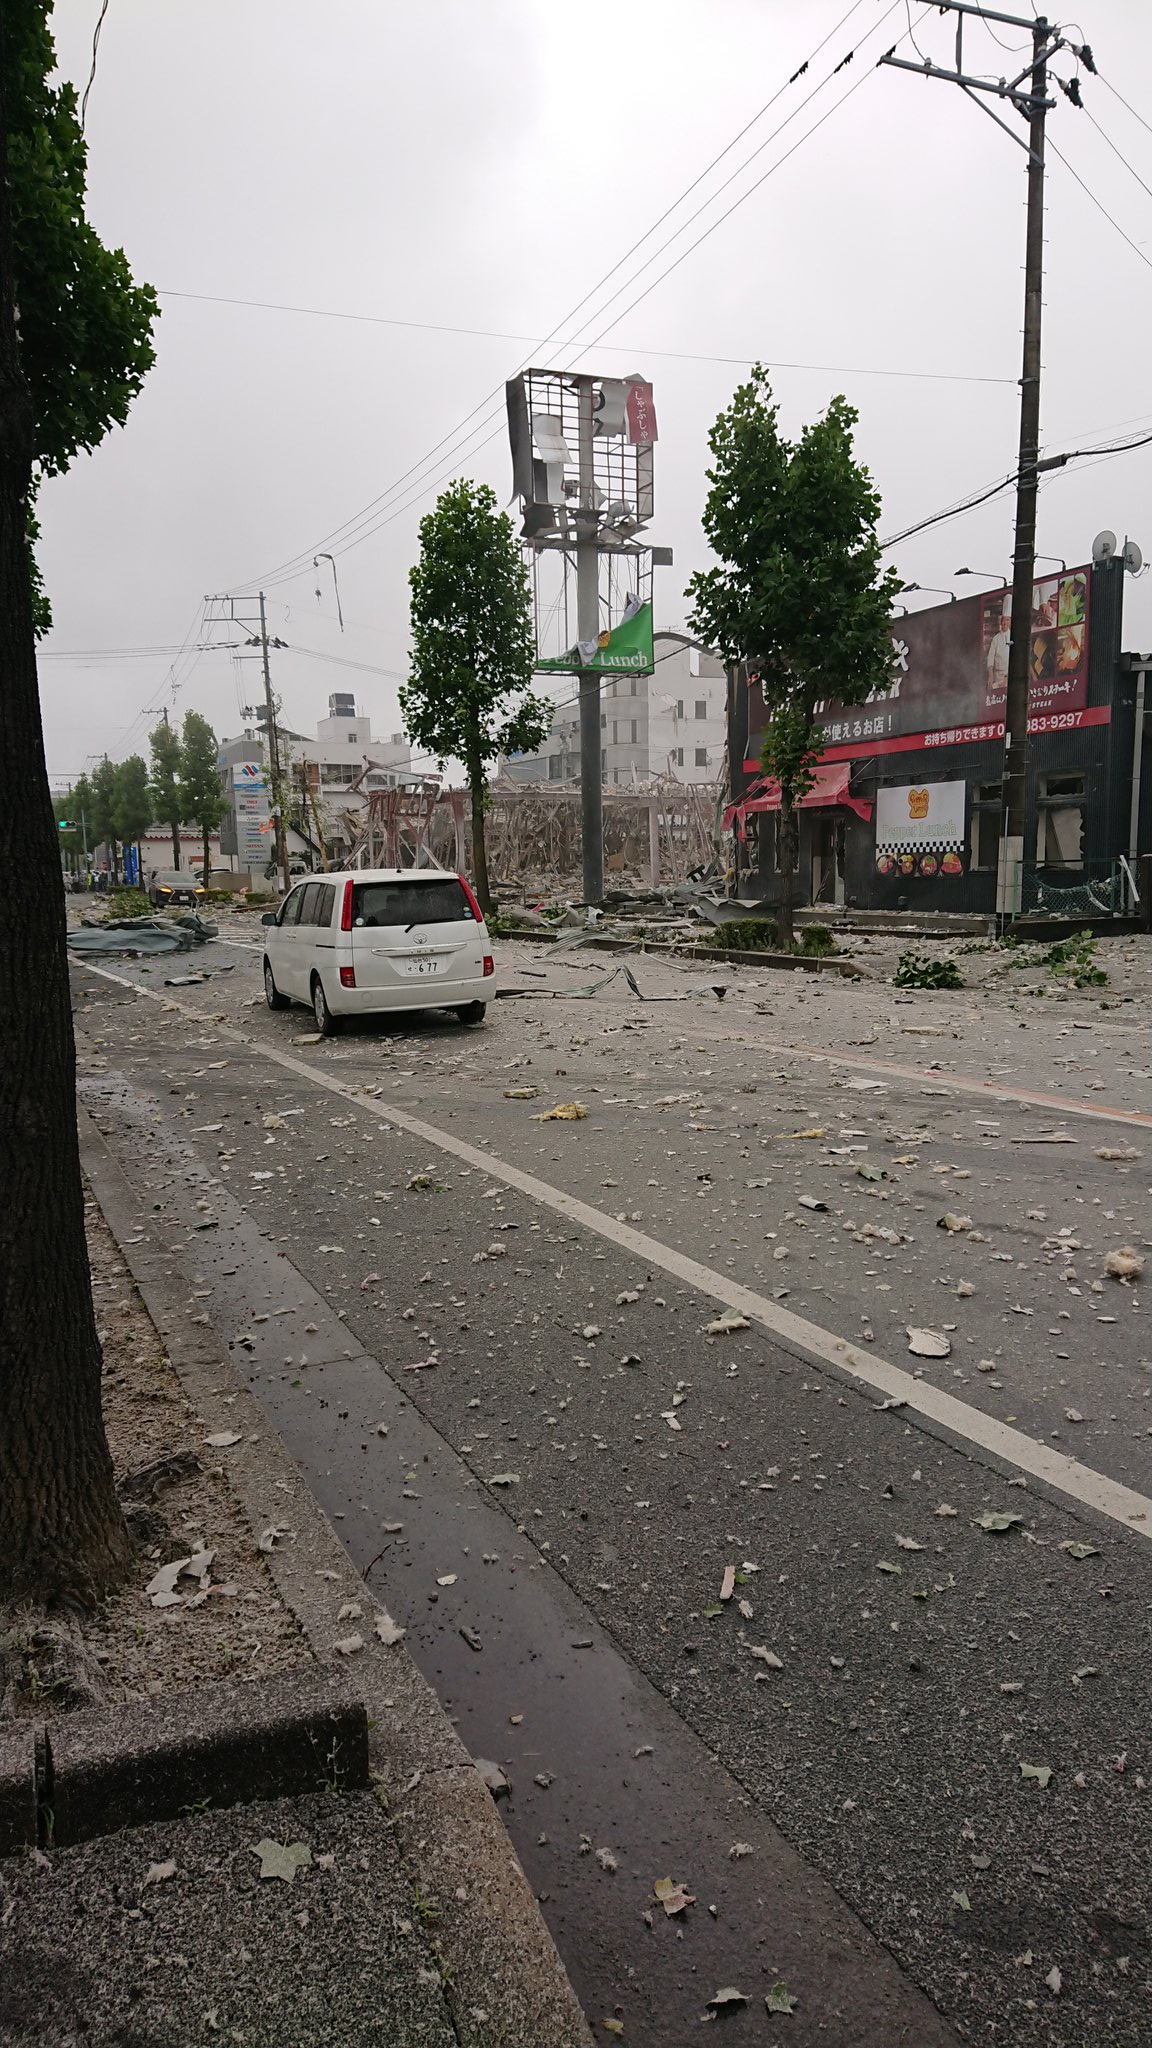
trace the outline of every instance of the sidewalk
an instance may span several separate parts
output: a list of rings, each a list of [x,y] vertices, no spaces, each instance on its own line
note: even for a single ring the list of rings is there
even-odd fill
[[[174,1441],[231,1440],[203,1455],[221,1459],[251,1547],[276,1583],[287,1650],[247,1683],[228,1678],[124,1705],[109,1703],[0,1727],[0,2041],[4,2048],[183,2048],[218,2038],[256,2048],[375,2045],[385,2048],[579,2048],[591,2037],[485,1783],[386,1615],[373,1598],[257,1405],[196,1313],[178,1255],[149,1240],[137,1197],[90,1125],[85,1160],[103,1213],[122,1249],[188,1403],[163,1426]],[[273,1601],[243,1590],[265,1638]],[[158,1619],[142,1592],[135,1594],[148,1630]],[[194,1579],[176,1582],[195,1605]]]

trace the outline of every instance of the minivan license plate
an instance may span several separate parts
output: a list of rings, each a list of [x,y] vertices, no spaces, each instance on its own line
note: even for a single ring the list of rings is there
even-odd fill
[[[438,973],[440,963],[438,959],[420,956],[403,960],[400,964],[402,972],[408,975],[419,975],[426,976]]]

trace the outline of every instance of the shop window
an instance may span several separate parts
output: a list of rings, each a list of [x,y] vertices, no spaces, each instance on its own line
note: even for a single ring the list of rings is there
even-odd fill
[[[972,843],[971,870],[996,872],[998,864],[998,852],[1003,802],[1001,785],[997,782],[975,786],[972,807]]]
[[[1041,779],[1038,807],[1037,859],[1040,863],[1065,867],[1082,867],[1085,778],[1080,774],[1048,775]]]

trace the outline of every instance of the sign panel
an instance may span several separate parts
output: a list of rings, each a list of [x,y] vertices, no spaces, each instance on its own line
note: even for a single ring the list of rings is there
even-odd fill
[[[963,854],[966,842],[966,782],[956,781],[880,787],[876,794],[876,866],[884,874],[957,875],[963,871]]]
[[[652,603],[642,604],[627,618],[601,633],[596,642],[580,643],[560,656],[537,658],[536,667],[540,670],[575,671],[584,668],[607,673],[653,673],[654,664]]]
[[[893,620],[893,684],[890,692],[853,707],[829,699],[819,708],[829,748],[859,738],[885,738],[914,732],[971,728],[971,738],[994,736],[978,729],[1003,725],[1006,694],[1011,592],[1006,587]],[[1087,706],[1090,584],[1090,570],[1082,568],[1035,582],[1029,650],[1029,730],[1061,730],[1064,716]],[[762,706],[750,702],[750,730],[762,722]]]
[[[242,866],[254,871],[262,870],[274,853],[274,833],[270,810],[269,793],[264,769],[261,763],[246,762],[234,764],[232,773],[233,803],[236,821],[237,856]]]

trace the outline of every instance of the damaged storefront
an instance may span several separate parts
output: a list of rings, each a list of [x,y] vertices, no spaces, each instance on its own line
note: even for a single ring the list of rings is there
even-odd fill
[[[798,805],[800,861],[795,900],[816,906],[909,911],[993,912],[1001,813],[1010,590],[999,589],[896,618],[893,623],[893,686],[889,694],[851,708],[831,701],[822,707],[825,741],[814,785]],[[1149,780],[1136,739],[1137,676],[1120,650],[1124,564],[1115,558],[1037,580],[1031,632],[1025,905],[1048,892],[1092,886],[1103,907],[1122,908],[1123,858],[1148,847]],[[765,716],[758,678],[731,677],[729,702],[732,799],[726,820],[735,836],[741,892],[777,901],[776,824],[780,790],[761,770],[759,755]]]

